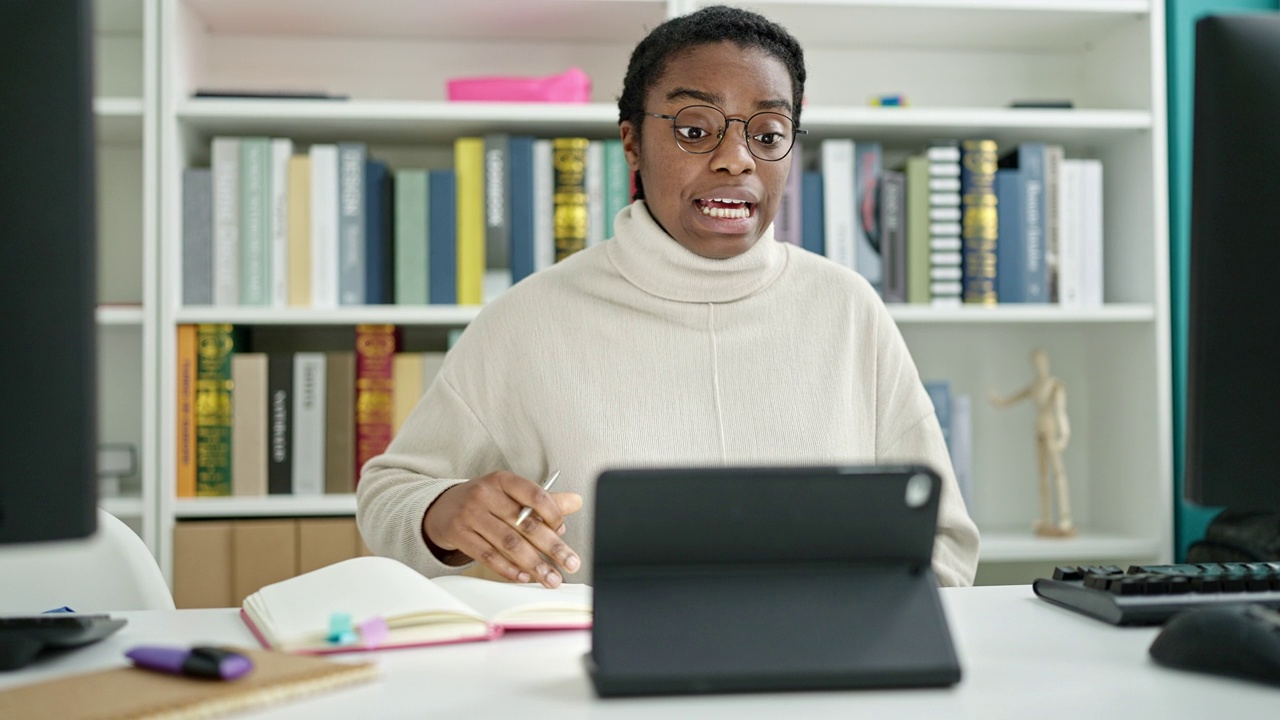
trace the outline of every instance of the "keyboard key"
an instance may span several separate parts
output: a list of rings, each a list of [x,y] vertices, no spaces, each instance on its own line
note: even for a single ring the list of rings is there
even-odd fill
[[[1052,576],[1054,580],[1065,581],[1079,581],[1083,579],[1084,573],[1080,567],[1076,566],[1056,566]]]

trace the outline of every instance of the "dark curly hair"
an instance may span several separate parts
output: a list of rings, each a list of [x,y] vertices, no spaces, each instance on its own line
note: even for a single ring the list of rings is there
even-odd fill
[[[754,12],[725,6],[710,6],[690,14],[670,19],[657,26],[635,48],[630,59],[621,94],[618,98],[619,123],[632,121],[638,140],[648,92],[666,72],[668,63],[673,57],[698,46],[730,41],[742,48],[757,48],[778,59],[788,70],[792,83],[794,120],[799,124],[806,72],[802,50],[797,40],[781,26]],[[634,199],[644,199],[644,193],[640,175],[636,173]]]

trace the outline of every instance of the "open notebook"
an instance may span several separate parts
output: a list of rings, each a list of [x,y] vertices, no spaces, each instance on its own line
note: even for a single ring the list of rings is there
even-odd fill
[[[544,630],[589,628],[592,623],[592,591],[588,585],[566,584],[551,590],[535,584],[510,584],[462,576],[451,576],[429,579],[394,559],[366,556],[344,561],[262,588],[245,599],[240,615],[265,647],[287,652],[316,654],[494,639],[507,630]],[[338,644],[329,641],[331,619],[336,612],[348,614],[359,638],[354,643]],[[359,631],[380,619],[385,625],[386,633]]]

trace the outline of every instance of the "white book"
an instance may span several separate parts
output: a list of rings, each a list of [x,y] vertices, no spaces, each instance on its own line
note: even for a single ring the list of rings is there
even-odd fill
[[[938,236],[930,239],[929,245],[930,251],[941,251],[960,252],[963,248],[963,240],[958,236],[953,237],[947,236]]]
[[[310,147],[311,174],[312,308],[336,308],[338,304],[339,281],[338,246],[338,150],[335,144],[317,144]]]
[[[1083,166],[1084,182],[1082,187],[1083,197],[1082,233],[1083,257],[1083,301],[1086,306],[1097,307],[1102,306],[1105,301],[1104,289],[1103,200],[1103,168],[1101,160],[1085,160]]]
[[[827,139],[821,143],[821,165],[822,169],[825,255],[840,265],[856,270],[854,225],[856,209],[854,203],[855,192],[854,173],[855,143],[850,139]]]
[[[957,177],[931,177],[928,182],[928,188],[930,192],[955,192],[957,193],[961,191],[961,180]]]
[[[962,233],[962,225],[958,222],[946,222],[942,223],[930,223],[930,236],[933,238],[949,238],[951,237],[960,238]]]
[[[534,266],[535,272],[552,266],[555,261],[554,234],[554,169],[552,149],[552,141],[548,139],[539,139],[534,142],[533,154],[534,240]]]
[[[962,267],[958,265],[950,266],[940,266],[931,267],[929,272],[930,280],[935,281],[963,281],[963,271]]]
[[[927,159],[932,163],[936,162],[950,164],[957,164],[957,170],[961,157],[961,151],[958,145],[950,144],[936,144],[928,147],[926,153]]]
[[[586,246],[590,247],[605,241],[605,201],[604,197],[605,179],[604,141],[590,140],[587,147],[585,167],[585,183],[588,213]]]
[[[1083,175],[1079,160],[1065,159],[1061,162],[1057,187],[1058,202],[1057,225],[1058,249],[1058,301],[1062,306],[1079,307],[1083,305],[1082,286],[1083,281],[1081,223],[1083,213],[1081,187]]]
[[[239,191],[240,139],[233,137],[215,137],[212,142],[211,155],[213,198],[213,305],[218,306],[239,306],[239,244],[240,228]]]
[[[961,195],[957,192],[950,192],[946,193],[930,193],[929,202],[931,210],[935,208],[959,208],[961,204]]]
[[[953,206],[947,206],[935,205],[930,208],[929,213],[929,219],[932,221],[942,221],[959,223],[962,219],[962,211],[958,204]]]
[[[293,152],[293,145],[291,140],[283,138],[274,138],[271,142],[271,181],[270,234],[271,264],[272,276],[270,280],[271,294],[271,305],[275,307],[286,307],[288,302],[289,247],[288,234],[289,196],[288,165]]]
[[[342,650],[329,641],[331,616],[337,607],[350,616],[355,637],[350,650],[368,649],[360,629],[370,621],[381,621],[377,648],[407,647],[473,640],[492,640],[501,637],[506,630],[553,630],[590,628],[593,617],[592,587],[568,582],[552,590],[537,585],[499,582],[464,576],[427,577],[400,562],[386,557],[362,556],[335,563],[264,587],[248,596],[243,603],[244,618],[268,648],[285,652],[304,653]]]
[[[300,352],[294,354],[293,405],[293,458],[291,478],[294,495],[323,495],[325,488],[326,416],[326,355],[321,352]]]
[[[423,352],[422,372],[422,386],[424,393],[431,386],[443,365],[446,353],[442,352]]]

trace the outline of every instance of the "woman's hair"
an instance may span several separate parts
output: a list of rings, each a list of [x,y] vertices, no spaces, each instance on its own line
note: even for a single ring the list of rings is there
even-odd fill
[[[778,59],[788,70],[792,84],[794,121],[799,124],[806,74],[802,50],[797,40],[781,26],[754,12],[725,6],[710,6],[690,14],[670,19],[658,26],[638,44],[632,53],[618,102],[619,122],[632,121],[638,141],[648,93],[664,74],[671,58],[699,46],[730,41],[742,48],[757,48]],[[638,172],[634,199],[644,199],[643,186]]]

